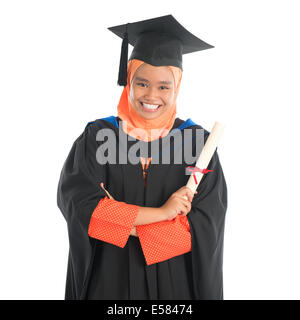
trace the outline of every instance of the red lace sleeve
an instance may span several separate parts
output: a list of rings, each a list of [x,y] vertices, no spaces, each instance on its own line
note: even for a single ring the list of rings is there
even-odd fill
[[[189,222],[186,216],[181,217],[177,214],[176,218],[170,221],[165,221],[144,225],[138,225],[136,228],[145,258],[147,265],[164,261],[174,257],[191,251],[191,238]]]
[[[131,230],[134,226],[135,221],[139,211],[140,206],[128,204],[106,197],[100,200],[92,215],[90,222],[88,231],[88,235],[93,238],[107,242],[123,248],[126,244],[130,234]]]

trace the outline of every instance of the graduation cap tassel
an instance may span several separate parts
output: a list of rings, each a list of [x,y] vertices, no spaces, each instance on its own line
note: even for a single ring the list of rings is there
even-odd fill
[[[118,85],[122,86],[126,86],[127,84],[127,74],[128,56],[128,38],[127,27],[126,25],[126,30],[123,36],[122,46],[121,53],[119,70]]]

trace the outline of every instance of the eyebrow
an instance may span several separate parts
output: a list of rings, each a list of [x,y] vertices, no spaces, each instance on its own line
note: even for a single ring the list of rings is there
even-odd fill
[[[137,82],[138,81],[141,81],[149,83],[149,80],[139,77],[136,77]],[[170,81],[160,81],[157,83],[170,85],[173,83]]]

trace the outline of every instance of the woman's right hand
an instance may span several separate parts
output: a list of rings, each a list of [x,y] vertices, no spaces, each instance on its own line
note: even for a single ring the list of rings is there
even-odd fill
[[[174,219],[177,215],[177,214],[181,214],[181,216],[186,216],[189,212],[191,209],[191,204],[193,197],[194,196],[192,192],[188,187],[184,186],[172,194],[162,207],[160,207],[166,220],[170,220]],[[188,199],[189,200],[185,200],[182,196],[186,195]],[[197,191],[194,192],[197,193]]]

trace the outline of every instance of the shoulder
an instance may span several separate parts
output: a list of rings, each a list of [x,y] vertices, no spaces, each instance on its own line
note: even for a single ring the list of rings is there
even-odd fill
[[[177,128],[181,130],[188,129],[192,130],[192,135],[194,140],[197,131],[199,131],[203,132],[204,136],[204,138],[205,142],[210,133],[208,130],[207,130],[201,125],[197,123],[190,118],[186,119],[188,120],[183,120],[179,118],[176,118],[175,123],[178,123]]]
[[[117,119],[117,117],[113,116],[109,116],[111,117],[107,117],[94,120],[87,123],[84,129],[84,133],[86,136],[90,136],[95,137],[99,131],[99,130],[104,129],[109,129],[114,131],[114,133],[118,134],[119,129],[119,125]]]
[[[109,117],[100,118],[93,121],[88,122],[85,128],[85,129],[89,128],[92,130],[100,129],[105,128],[109,128],[114,129],[114,130],[119,128],[119,123],[118,125],[117,117],[113,116],[109,116]]]

